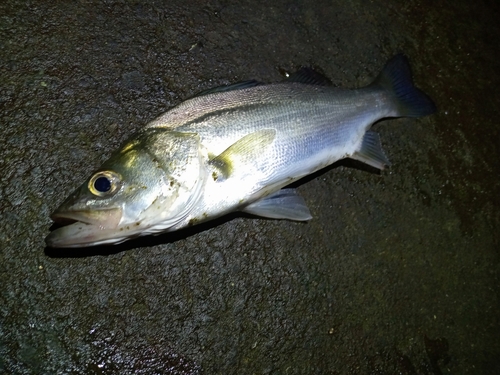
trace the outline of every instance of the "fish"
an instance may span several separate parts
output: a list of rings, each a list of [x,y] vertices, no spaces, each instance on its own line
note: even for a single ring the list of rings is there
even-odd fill
[[[207,90],[177,105],[146,125],[130,138],[51,214],[51,220],[62,225],[46,236],[46,246],[54,248],[67,248],[117,244],[141,236],[170,232],[198,224],[237,211],[265,218],[307,221],[313,218],[304,200],[290,184],[341,159],[352,158],[381,170],[391,165],[382,149],[379,135],[369,128],[383,118],[427,116],[435,112],[436,108],[431,98],[414,85],[409,62],[405,55],[399,54],[390,59],[373,82],[367,86],[356,89],[335,88],[328,79],[310,68],[303,68],[279,83],[266,84],[253,80]]]

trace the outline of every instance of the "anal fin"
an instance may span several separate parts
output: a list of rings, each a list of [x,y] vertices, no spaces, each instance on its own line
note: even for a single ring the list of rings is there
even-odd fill
[[[375,132],[371,131],[367,131],[364,136],[360,146],[350,157],[353,159],[358,160],[378,169],[383,170],[386,166],[390,166],[391,164],[385,155],[382,149],[379,135]]]

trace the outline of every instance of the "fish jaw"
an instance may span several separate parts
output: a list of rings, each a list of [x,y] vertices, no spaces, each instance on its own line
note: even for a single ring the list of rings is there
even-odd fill
[[[122,218],[123,213],[121,208],[102,209],[94,211],[90,210],[72,211],[67,211],[62,208],[65,206],[62,206],[51,215],[51,219],[55,222],[62,222],[75,221],[98,226],[103,228],[114,229],[118,226]]]
[[[124,228],[120,228],[119,224],[122,218],[122,208],[107,209],[95,211],[64,211],[60,208],[51,215],[53,221],[65,225],[50,233],[46,238],[46,244],[50,247],[79,247],[92,246],[109,243],[118,243],[130,236],[130,233],[122,237],[116,237],[117,232],[124,232]]]
[[[116,229],[105,229],[96,225],[84,223],[77,221],[76,223],[70,224],[52,231],[44,240],[48,247],[57,248],[64,248],[85,247],[112,244],[118,244],[137,236],[137,232],[128,231],[122,228],[123,236],[116,236]]]

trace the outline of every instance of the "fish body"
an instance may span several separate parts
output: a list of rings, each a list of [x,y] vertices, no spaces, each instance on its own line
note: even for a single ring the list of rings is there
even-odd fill
[[[407,59],[400,54],[389,61],[377,79],[369,86],[351,91],[328,86],[326,78],[306,69],[300,71],[288,81],[266,85],[253,81],[210,90],[183,102],[147,125],[129,140],[53,213],[53,220],[74,222],[54,231],[46,239],[47,245],[53,247],[79,247],[122,242],[133,237],[172,231],[212,219],[234,211],[242,211],[264,217],[306,221],[312,217],[304,201],[294,189],[283,188],[301,178],[346,157],[357,159],[382,170],[389,163],[381,148],[378,135],[369,130],[374,122],[387,117],[418,117],[433,113],[436,107],[427,96],[413,85]]]

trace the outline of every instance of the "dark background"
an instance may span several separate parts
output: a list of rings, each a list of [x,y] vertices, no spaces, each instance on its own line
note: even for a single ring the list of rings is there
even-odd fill
[[[499,7],[495,1],[337,1],[174,1],[1,1],[0,10],[0,373],[15,374],[500,374],[499,305],[499,99]],[[320,69],[338,86],[349,88],[367,85],[387,60],[399,51],[409,55],[417,85],[434,99],[440,111],[427,118],[383,121],[375,126],[393,167],[378,174],[356,163],[341,162],[307,180],[299,189],[315,218],[308,224],[233,216],[188,231],[133,241],[117,247],[58,251],[45,249],[44,239],[51,225],[49,214],[134,131],[179,102],[201,90],[246,79],[280,81],[282,73],[306,64]]]

